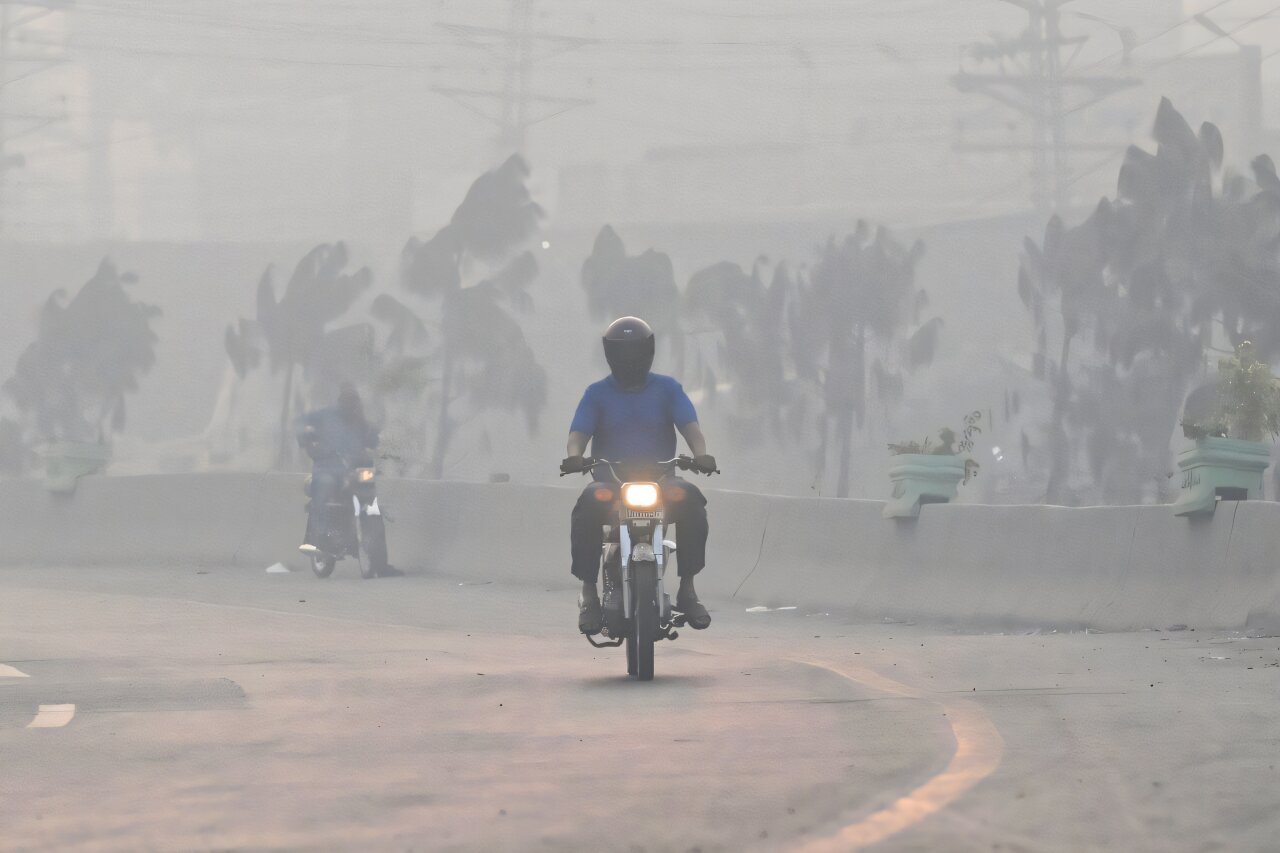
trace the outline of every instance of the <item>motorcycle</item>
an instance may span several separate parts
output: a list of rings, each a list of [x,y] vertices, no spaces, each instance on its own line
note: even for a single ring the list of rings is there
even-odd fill
[[[682,455],[673,459],[640,468],[628,464],[625,478],[619,474],[620,464],[604,459],[585,458],[582,473],[592,473],[598,468],[607,468],[619,487],[608,518],[615,523],[605,525],[605,542],[602,554],[603,583],[601,597],[604,625],[601,634],[609,639],[601,642],[586,634],[588,642],[596,648],[610,648],[625,645],[628,674],[641,681],[651,681],[654,676],[654,651],[656,641],[678,639],[678,629],[687,623],[686,616],[673,610],[671,598],[665,593],[664,580],[666,569],[676,551],[676,544],[668,539],[660,479],[672,464],[684,471],[696,471],[692,457]]]
[[[309,553],[313,571],[318,578],[329,578],[339,560],[350,557],[357,558],[361,578],[377,578],[388,566],[384,519],[376,495],[376,469],[372,467],[356,467],[349,470],[333,499],[320,506],[315,505],[316,498],[312,494],[312,481],[308,480],[308,520],[306,541],[315,547]]]

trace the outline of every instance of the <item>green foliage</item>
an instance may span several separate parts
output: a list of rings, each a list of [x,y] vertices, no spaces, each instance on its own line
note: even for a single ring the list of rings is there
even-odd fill
[[[1258,360],[1253,343],[1246,341],[1236,346],[1235,355],[1219,360],[1221,417],[1209,428],[1209,434],[1220,434],[1247,441],[1262,441],[1269,436],[1273,439],[1280,434],[1280,384],[1274,376],[1269,365]]]
[[[309,382],[312,401],[332,399],[342,382],[361,382],[371,373],[375,356],[372,327],[364,322],[332,329],[332,324],[341,319],[372,281],[371,271],[364,267],[348,272],[349,256],[344,242],[317,245],[298,262],[281,296],[277,299],[272,266],[266,269],[258,284],[255,320],[242,319],[225,331],[224,342],[229,359],[241,380],[261,363],[264,353],[273,373],[284,373],[278,464],[287,468],[291,458],[290,421],[298,404],[293,380],[298,369]]]
[[[361,334],[346,328],[335,330],[329,327],[346,314],[359,296],[371,284],[372,275],[366,266],[352,272],[347,270],[349,255],[344,243],[318,245],[298,262],[280,298],[276,300],[271,267],[266,270],[259,284],[257,321],[263,333],[271,366],[274,371],[288,370],[297,365],[323,385],[326,379],[332,387],[315,389],[318,396],[329,396],[321,392],[335,390],[337,384],[351,377],[329,377],[317,361]],[[347,337],[347,342],[336,339],[334,335]]]
[[[732,408],[725,412],[732,434],[742,444],[753,445],[769,438],[781,439],[790,422],[786,415],[798,397],[788,380],[786,344],[786,303],[796,284],[784,265],[776,267],[768,285],[763,280],[759,263],[748,274],[739,265],[723,261],[692,274],[683,299],[684,316],[695,344],[692,387],[702,387],[709,407],[717,404],[717,386],[724,380],[731,389]]]
[[[922,441],[910,441],[888,444],[890,455],[916,454],[941,455],[951,456],[968,454],[973,450],[976,436],[982,433],[980,426],[982,415],[981,411],[975,410],[964,417],[964,427],[958,439],[956,433],[947,426],[938,431],[939,443],[934,445],[931,437],[926,436]],[[965,458],[965,483],[976,476],[980,464],[971,458]]]
[[[910,440],[904,442],[887,444],[891,455],[918,454],[927,454],[950,455],[932,444],[932,437],[927,436],[919,441]]]
[[[958,441],[956,433],[947,426],[938,431],[939,443],[933,446],[931,437],[925,437],[921,442],[911,441],[888,444],[891,455],[912,454],[953,455],[965,454],[971,451],[974,445],[974,436],[982,433],[980,426],[982,415],[980,411],[975,411],[964,417],[964,427]]]
[[[1083,465],[1102,499],[1111,503],[1139,503],[1154,480],[1170,469],[1170,438],[1186,393],[1201,372],[1214,327],[1220,322],[1234,344],[1263,328],[1267,340],[1280,340],[1280,269],[1274,247],[1280,238],[1280,183],[1264,162],[1255,164],[1260,194],[1247,199],[1243,179],[1221,172],[1223,145],[1219,130],[1207,122],[1195,131],[1165,98],[1154,121],[1155,154],[1131,147],[1119,172],[1115,199],[1103,199],[1085,222],[1069,228],[1054,216],[1040,245],[1027,241],[1018,280],[1018,292],[1040,337],[1033,368],[1047,384],[1054,409],[1044,432],[1048,466],[1047,499],[1055,504],[1072,502],[1074,473]]]
[[[678,346],[680,339],[680,329],[677,314],[681,301],[670,256],[650,248],[637,256],[629,256],[621,238],[611,226],[605,225],[596,237],[591,255],[583,262],[580,279],[581,285],[586,294],[590,316],[597,321],[606,322],[622,316],[640,316],[650,323],[660,341]]]
[[[430,320],[390,295],[380,295],[373,305],[374,317],[388,327],[387,352],[390,356],[378,383],[404,397],[435,387],[435,443],[431,453],[430,474],[443,477],[445,457],[460,423],[453,410],[460,404],[474,415],[492,409],[522,412],[529,430],[534,432],[546,401],[547,381],[514,315],[533,310],[528,290],[539,272],[535,257],[524,246],[534,233],[543,213],[527,189],[528,166],[515,155],[498,168],[477,178],[449,223],[428,240],[410,239],[401,255],[401,284],[430,307]],[[429,326],[439,328],[438,339],[428,334]]]
[[[18,359],[14,375],[3,386],[20,411],[32,418],[37,434],[46,441],[104,442],[108,432],[122,430],[126,421],[125,396],[137,390],[139,380],[154,365],[156,336],[150,325],[161,312],[157,307],[132,299],[125,288],[137,279],[130,273],[120,274],[108,260],[104,260],[93,277],[69,300],[61,289],[52,294],[41,311],[37,336]]]
[[[820,251],[819,259],[807,281],[800,281],[790,315],[790,347],[795,370],[817,404],[820,439],[816,457],[817,471],[825,472],[832,449],[839,458],[836,495],[848,497],[852,433],[864,423],[871,379],[876,397],[885,406],[903,397],[906,375],[931,361],[942,321],[921,317],[928,305],[927,294],[915,288],[915,269],[925,250],[921,242],[903,246],[886,229],[859,222],[853,234],[838,242],[832,237]],[[834,431],[834,443],[828,440],[828,431]]]
[[[761,258],[749,271],[726,261],[695,272],[686,289],[683,309],[695,359],[693,385],[702,389],[709,405],[717,404],[717,390],[727,386],[732,397],[731,432],[743,445],[754,446],[766,439],[797,439],[813,445],[816,478],[821,481],[831,474],[831,459],[839,459],[834,479],[837,496],[849,496],[853,432],[864,425],[869,397],[887,408],[903,398],[908,375],[933,361],[943,321],[926,317],[928,295],[915,287],[915,269],[925,250],[921,242],[904,246],[885,228],[859,222],[852,234],[818,247],[818,261],[808,275],[793,273],[786,264],[775,264],[771,277],[762,273],[768,262]]]
[[[1184,436],[1189,439],[1196,440],[1212,437],[1228,438],[1228,428],[1224,420],[1215,420],[1203,423],[1184,419],[1180,424],[1183,430]]]

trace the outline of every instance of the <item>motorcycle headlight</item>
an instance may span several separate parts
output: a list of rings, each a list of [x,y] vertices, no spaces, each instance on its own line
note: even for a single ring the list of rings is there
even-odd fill
[[[356,478],[357,482],[364,483],[373,481],[375,476],[375,469],[371,468],[361,468],[356,470]]]
[[[652,483],[631,483],[624,486],[622,490],[622,499],[625,506],[632,509],[644,510],[651,509],[657,506],[659,498],[659,493],[657,485]]]

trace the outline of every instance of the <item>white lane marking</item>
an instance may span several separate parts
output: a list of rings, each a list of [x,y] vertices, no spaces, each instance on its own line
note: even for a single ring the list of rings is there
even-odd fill
[[[31,676],[9,665],[4,664],[0,664],[0,677],[15,677],[26,678]]]
[[[869,670],[847,667],[841,668],[813,661],[798,661],[807,665],[826,670],[856,683],[891,694],[930,701],[942,707],[949,721],[956,744],[952,758],[945,769],[889,806],[843,828],[833,836],[812,841],[798,848],[805,853],[840,853],[873,845],[914,825],[945,808],[999,768],[1003,756],[1004,742],[995,726],[977,704],[966,700],[943,702],[919,691]]]
[[[52,728],[63,727],[70,723],[74,716],[76,706],[72,704],[61,704],[57,705],[40,705],[37,714],[26,728]]]

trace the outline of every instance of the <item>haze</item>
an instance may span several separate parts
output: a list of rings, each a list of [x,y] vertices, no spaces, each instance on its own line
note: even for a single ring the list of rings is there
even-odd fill
[[[459,850],[1268,849],[1280,835],[1275,798],[1280,465],[1273,464],[1280,414],[1280,5],[1255,0],[0,0],[0,755],[0,849],[454,849]],[[644,579],[694,559],[689,520],[655,533],[615,487],[565,442],[584,388],[610,374],[600,336],[621,316],[643,317],[656,333],[654,372],[675,377],[696,408],[706,453],[675,414],[684,477],[706,493],[711,533],[697,595]],[[629,589],[625,608],[654,607],[655,664],[587,645],[580,633],[643,645],[647,610],[589,630],[590,581],[570,575],[570,518],[578,497],[609,504],[603,567]],[[329,429],[360,431],[359,460],[322,445]],[[655,489],[668,521],[698,498]],[[700,594],[714,624],[696,632],[687,615]]]

